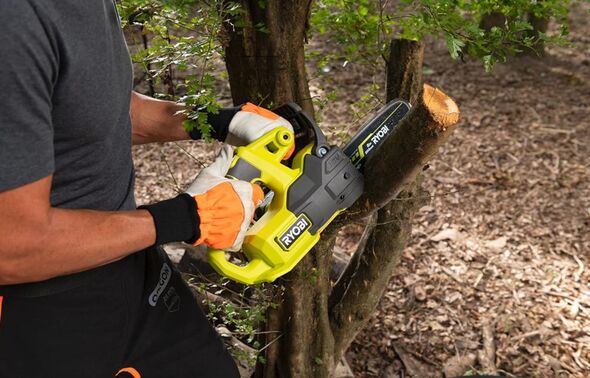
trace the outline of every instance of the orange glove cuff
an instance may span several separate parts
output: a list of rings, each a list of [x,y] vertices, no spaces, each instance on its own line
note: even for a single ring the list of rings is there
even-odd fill
[[[271,120],[275,120],[279,119],[279,116],[271,111],[267,109],[257,106],[249,102],[246,103],[246,104],[242,106],[241,111],[251,112],[254,113]]]

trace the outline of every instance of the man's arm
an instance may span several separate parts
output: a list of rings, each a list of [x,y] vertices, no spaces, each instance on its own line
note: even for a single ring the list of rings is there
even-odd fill
[[[140,94],[136,92],[132,92],[130,108],[130,113],[132,125],[132,140],[134,145],[156,142],[163,142],[185,140],[190,139],[190,137],[183,127],[182,123],[187,118],[182,114],[177,114],[177,112],[184,109],[183,106],[171,101],[165,101],[156,99]]]
[[[0,285],[5,285],[39,281],[100,266],[122,258],[129,254],[154,244],[156,237],[154,222],[152,216],[145,210],[110,212],[87,210],[71,210],[50,207],[49,198],[52,176],[48,176],[42,179],[15,189],[0,192],[0,212],[2,216],[0,227]]]
[[[184,105],[169,101],[158,100],[132,91],[130,107],[130,112],[132,127],[132,137],[133,144],[143,144],[155,142],[163,142],[193,139],[201,139],[201,131],[193,128],[188,134],[183,127],[183,121],[187,118],[178,112],[185,109]],[[238,146],[250,143],[276,127],[283,126],[293,131],[292,126],[289,122],[268,110],[248,103],[241,106],[222,108],[215,113],[206,113],[208,123],[211,127],[210,133],[211,137],[219,141]]]
[[[264,197],[261,187],[248,182],[224,178],[234,157],[231,148],[227,145],[210,166],[202,170],[187,192],[173,198],[143,207],[139,210],[110,212],[104,211],[59,209],[50,206],[51,175],[11,190],[0,192],[0,213],[2,217],[0,224],[0,285],[7,285],[39,281],[97,267],[117,260],[151,245],[179,241],[205,245],[220,249],[239,250],[255,210]]]

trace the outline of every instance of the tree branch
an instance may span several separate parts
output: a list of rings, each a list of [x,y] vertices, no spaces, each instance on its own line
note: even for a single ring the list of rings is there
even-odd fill
[[[397,200],[390,203],[378,213],[376,225],[369,237],[365,250],[354,257],[359,266],[350,265],[345,274],[350,274],[352,278],[347,281],[338,282],[335,292],[344,291],[338,302],[334,301],[330,316],[335,343],[335,359],[342,355],[373,313],[388,283],[394,268],[398,263],[403,250],[410,236],[411,220],[419,207],[426,202],[427,194],[420,189],[420,185],[417,183],[402,194]]]
[[[360,264],[360,259],[363,251],[365,250],[367,243],[375,228],[377,223],[377,214],[375,213],[368,217],[367,223],[358,243],[356,250],[353,254],[344,271],[335,284],[329,297],[329,307],[331,308],[341,300],[349,286],[351,281],[353,280],[357,269]]]
[[[386,88],[387,98],[389,101],[397,98],[406,100],[413,104],[417,101],[423,85],[422,77],[423,65],[424,42],[412,41],[404,39],[394,39],[390,42],[388,65],[387,63]]]
[[[415,179],[431,157],[446,140],[453,125],[458,121],[459,111],[457,105],[441,91],[425,84],[417,103],[408,117],[394,132],[367,166],[365,177],[367,187],[365,198],[361,201],[365,206],[363,210],[371,214],[370,208],[378,209],[376,226],[369,236],[366,247],[363,251],[357,251],[351,262],[334,288],[330,300],[331,307],[330,315],[335,344],[335,357],[339,358],[346,349],[374,311],[387,285],[394,268],[397,264],[411,233],[411,221],[415,213],[426,201],[427,195],[420,187],[420,182]],[[390,200],[402,192],[395,201]]]
[[[416,104],[406,118],[398,125],[380,148],[377,154],[370,157],[365,169],[365,193],[346,214],[340,222],[346,222],[362,218],[383,207],[393,199],[408,185],[412,183],[438,149],[447,139],[449,132],[459,119],[459,109],[453,100],[440,90],[429,85],[425,84]]]

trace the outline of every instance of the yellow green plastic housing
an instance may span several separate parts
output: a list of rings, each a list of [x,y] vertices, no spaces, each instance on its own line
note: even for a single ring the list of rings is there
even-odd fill
[[[336,212],[314,235],[306,230],[299,235],[296,241],[286,249],[278,243],[278,237],[296,222],[298,217],[287,209],[287,201],[288,189],[303,172],[305,155],[310,155],[314,144],[309,144],[297,153],[293,160],[292,168],[280,163],[288,152],[294,140],[293,134],[286,128],[281,127],[271,131],[249,145],[237,149],[232,165],[236,164],[239,159],[243,159],[256,168],[261,172],[260,177],[252,180],[252,182],[261,182],[274,192],[274,196],[264,215],[251,226],[246,234],[243,245],[243,252],[248,260],[247,264],[239,266],[227,260],[224,250],[209,249],[208,254],[209,263],[218,273],[231,279],[246,284],[254,284],[264,282],[271,282],[290,271],[309,251],[319,240],[321,232],[341,211]]]

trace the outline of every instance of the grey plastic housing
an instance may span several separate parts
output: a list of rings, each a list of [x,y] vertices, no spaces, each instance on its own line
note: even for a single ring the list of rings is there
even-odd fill
[[[247,161],[243,159],[238,159],[235,165],[228,170],[226,177],[232,178],[249,182],[252,182],[256,179],[261,177],[261,171],[253,165]]]
[[[309,232],[314,235],[322,226],[326,224],[337,211],[350,207],[363,193],[364,185],[364,177],[352,163],[349,157],[338,147],[331,147],[325,156],[319,157],[312,154],[305,156],[303,172],[291,186],[287,193],[287,207],[296,217],[304,213],[312,223]]]

